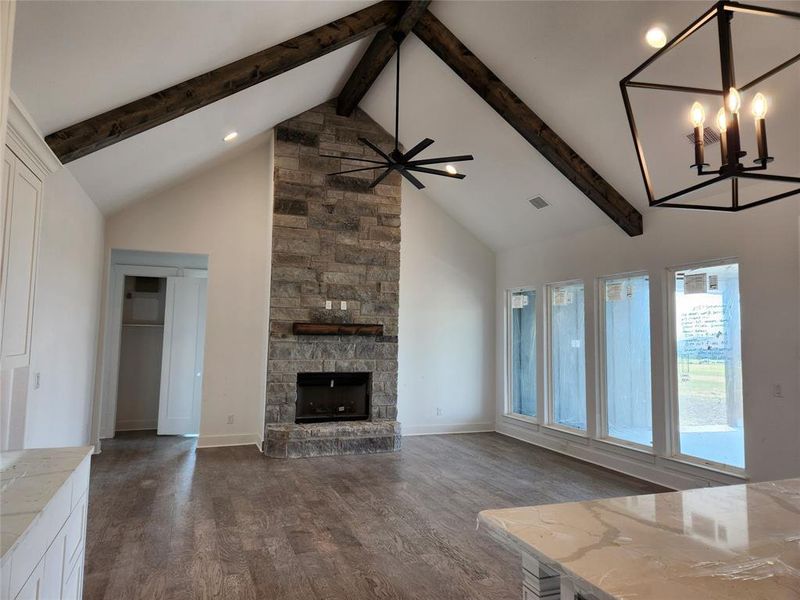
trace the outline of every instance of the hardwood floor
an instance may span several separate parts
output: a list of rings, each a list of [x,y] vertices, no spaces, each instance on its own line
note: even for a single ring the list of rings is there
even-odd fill
[[[329,600],[394,599],[518,599],[522,588],[518,558],[476,529],[476,514],[483,509],[548,503],[660,491],[655,486],[564,457],[497,434],[472,434],[405,438],[403,451],[394,454],[306,459],[268,459],[251,446],[196,450],[194,438],[158,438],[153,434],[133,433],[103,442],[103,452],[92,460],[84,599],[189,598]]]

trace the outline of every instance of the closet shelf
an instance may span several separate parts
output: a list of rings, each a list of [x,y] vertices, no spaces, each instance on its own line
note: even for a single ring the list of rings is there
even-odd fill
[[[165,326],[162,324],[158,324],[136,323],[123,323],[122,326],[125,327],[134,327],[157,328],[162,328]]]

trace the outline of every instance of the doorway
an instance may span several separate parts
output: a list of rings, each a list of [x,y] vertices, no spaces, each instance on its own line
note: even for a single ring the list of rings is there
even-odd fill
[[[98,437],[102,439],[114,437],[117,432],[146,431],[161,435],[198,435],[200,428],[207,294],[208,269],[195,267],[138,265],[114,263],[113,254],[109,281],[102,377]],[[160,254],[150,262],[179,264],[207,265],[206,256]]]

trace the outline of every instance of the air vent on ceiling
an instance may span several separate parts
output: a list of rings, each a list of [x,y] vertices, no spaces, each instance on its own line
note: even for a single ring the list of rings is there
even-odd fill
[[[720,142],[720,135],[718,131],[711,127],[704,127],[703,138],[704,136],[704,143],[706,146],[714,144]],[[692,146],[695,142],[695,136],[694,132],[692,132],[688,134],[686,136]]]
[[[550,205],[541,196],[537,196],[529,199],[530,204],[537,209],[542,209]]]

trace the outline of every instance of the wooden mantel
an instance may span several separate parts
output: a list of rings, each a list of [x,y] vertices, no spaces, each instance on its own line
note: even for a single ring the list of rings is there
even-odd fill
[[[325,323],[294,322],[292,325],[292,331],[294,335],[347,335],[370,336],[379,336],[383,335],[383,324],[347,324]]]

